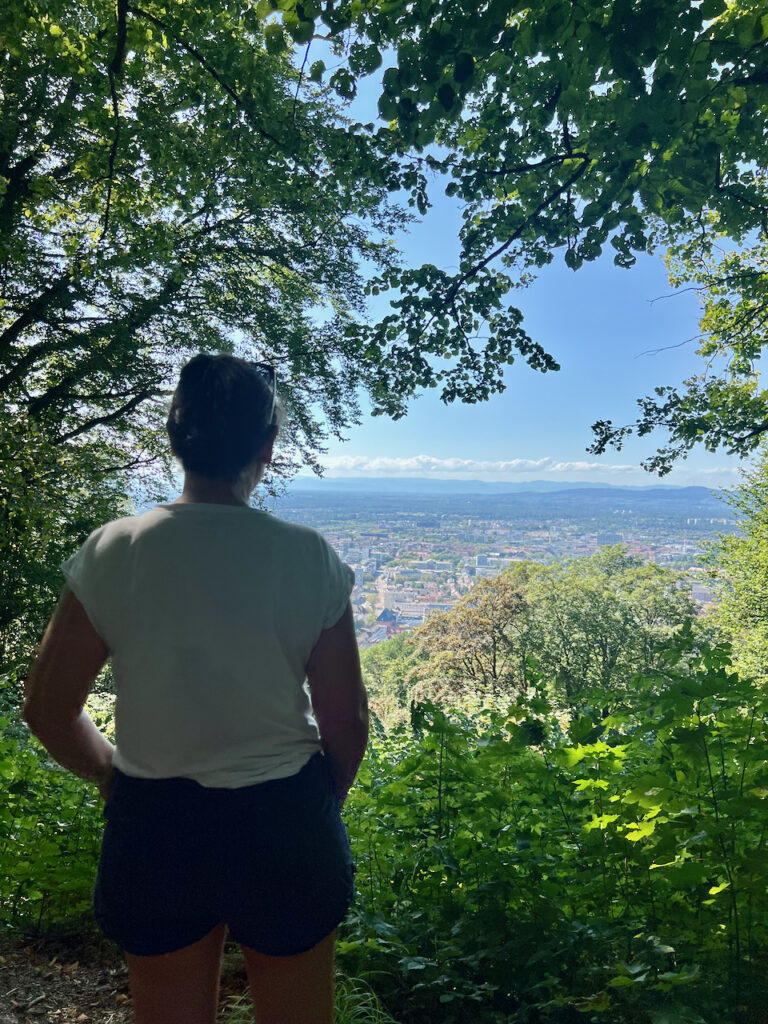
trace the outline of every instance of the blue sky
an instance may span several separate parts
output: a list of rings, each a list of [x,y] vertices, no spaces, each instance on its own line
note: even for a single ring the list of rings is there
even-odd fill
[[[625,424],[635,419],[636,400],[660,385],[676,385],[703,368],[696,354],[699,308],[695,293],[672,293],[661,256],[644,256],[631,271],[616,267],[609,252],[603,258],[574,272],[561,263],[545,268],[527,289],[511,293],[511,301],[521,307],[529,333],[546,347],[562,366],[559,373],[534,372],[521,359],[505,370],[506,391],[479,406],[443,405],[433,390],[416,399],[407,418],[396,422],[371,415],[366,404],[362,423],[350,429],[346,443],[331,441],[322,462],[328,476],[416,476],[495,480],[591,480],[623,484],[696,484],[721,487],[738,482],[737,459],[697,450],[661,481],[638,466],[655,450],[654,437],[630,438],[621,451],[598,458],[585,452],[593,437],[589,425],[601,417]],[[459,219],[451,200],[439,199],[423,221],[398,240],[410,261],[455,268]],[[389,309],[383,302],[371,311],[382,315]]]
[[[432,389],[413,402],[408,416],[398,422],[370,415],[370,407],[363,401],[363,421],[350,429],[346,442],[329,441],[327,454],[320,458],[328,476],[423,476],[448,479],[597,481],[631,485],[672,484],[723,487],[739,482],[738,459],[697,450],[662,480],[638,466],[664,441],[664,434],[629,439],[622,450],[597,458],[585,452],[593,437],[589,426],[598,419],[612,419],[618,426],[636,419],[636,400],[661,385],[678,385],[704,368],[695,353],[699,311],[696,295],[686,291],[672,296],[661,255],[640,257],[631,271],[615,267],[609,246],[601,259],[574,272],[560,262],[544,269],[529,288],[511,293],[511,301],[522,309],[528,333],[556,358],[562,370],[543,374],[532,370],[521,360],[505,370],[506,391],[478,406],[444,405]],[[458,269],[459,204],[441,194],[446,182],[435,182],[428,215],[397,240],[409,263],[428,262],[445,269]],[[378,84],[374,78],[364,81],[349,113],[364,122],[375,118]],[[383,299],[371,302],[372,315],[385,315],[390,309]]]

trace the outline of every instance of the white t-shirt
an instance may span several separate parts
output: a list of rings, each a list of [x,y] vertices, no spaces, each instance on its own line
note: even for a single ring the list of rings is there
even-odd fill
[[[140,515],[118,519],[96,529],[77,552],[61,566],[68,583],[110,651],[116,690],[114,765],[127,775],[149,778],[189,777],[205,786],[235,788],[295,774],[321,746],[306,685],[305,667],[322,631],[336,624],[345,610],[355,577],[319,533],[244,506],[197,503],[160,505]]]

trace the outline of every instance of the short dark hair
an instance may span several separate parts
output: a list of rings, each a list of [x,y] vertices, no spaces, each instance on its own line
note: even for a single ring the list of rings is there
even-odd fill
[[[245,359],[224,354],[201,353],[188,361],[181,370],[179,381],[173,396],[166,427],[171,444],[185,471],[195,472],[213,479],[235,480],[244,468],[252,462],[276,425],[275,416],[268,422],[273,403],[272,392],[266,376]]]

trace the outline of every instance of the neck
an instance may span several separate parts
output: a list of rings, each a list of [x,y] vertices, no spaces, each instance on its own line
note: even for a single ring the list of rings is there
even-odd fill
[[[249,474],[247,480],[243,474],[237,481],[231,482],[213,479],[187,472],[185,476],[184,487],[181,496],[173,503],[208,503],[249,506],[249,499],[256,483]]]

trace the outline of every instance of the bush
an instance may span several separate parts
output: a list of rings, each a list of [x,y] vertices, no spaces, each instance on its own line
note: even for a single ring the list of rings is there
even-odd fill
[[[767,699],[753,684],[732,674],[725,648],[706,649],[697,656],[685,631],[660,671],[636,679],[632,695],[605,720],[585,715],[566,726],[539,695],[506,708],[447,713],[430,704],[414,707],[413,730],[402,729],[373,744],[346,814],[357,858],[359,899],[338,943],[345,969],[373,978],[384,1003],[403,1021],[557,1022],[589,1020],[641,1024],[751,1020],[768,995],[765,979],[768,905],[765,839],[768,822],[764,798],[768,788]]]

